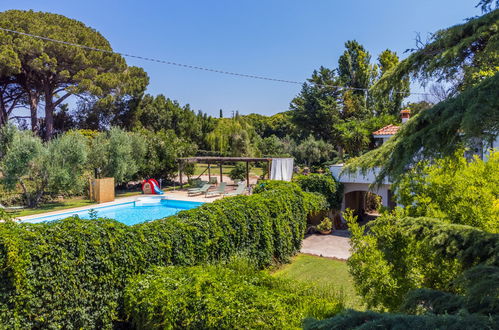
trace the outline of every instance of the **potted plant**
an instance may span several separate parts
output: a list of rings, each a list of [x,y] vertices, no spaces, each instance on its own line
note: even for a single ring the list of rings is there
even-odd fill
[[[331,233],[333,225],[331,220],[327,217],[325,217],[317,227],[317,230],[322,234],[326,235]]]

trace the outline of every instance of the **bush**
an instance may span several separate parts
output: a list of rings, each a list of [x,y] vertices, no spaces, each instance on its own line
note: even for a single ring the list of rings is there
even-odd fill
[[[307,213],[323,208],[325,200],[319,196],[303,192],[292,183],[278,188],[249,196],[240,196],[224,199],[203,205],[196,209],[181,212],[175,216],[130,227],[112,220],[85,220],[74,218],[48,223],[33,224],[0,223],[0,323],[7,327],[32,328],[108,328],[117,320],[123,319],[123,290],[128,277],[146,271],[150,266],[193,265],[228,259],[237,254],[247,255],[260,267],[276,262],[285,262],[299,250],[305,229]]]
[[[331,209],[339,210],[341,208],[341,204],[343,196],[343,185],[335,180],[329,171],[324,174],[317,174],[303,175],[297,176],[294,180],[304,191],[315,192],[322,194],[326,197]]]
[[[471,162],[458,154],[455,156],[437,160],[432,164],[428,162],[422,162],[403,176],[396,186],[396,192],[397,202],[405,206],[406,212],[412,216],[425,216],[439,218],[447,222],[474,226],[490,232],[499,233],[499,151],[492,152],[488,160],[484,162],[476,156]]]
[[[318,230],[322,232],[326,232],[331,230],[333,226],[332,222],[329,218],[325,217],[320,223],[317,227],[317,231]]]
[[[235,181],[238,180],[245,180],[247,175],[246,166],[246,164],[244,163],[238,162],[231,171],[229,175],[230,178]]]
[[[8,212],[0,205],[0,221],[8,221],[12,219],[12,218]]]
[[[258,272],[246,263],[237,262],[226,266],[216,265],[209,266],[179,267],[175,266],[154,268],[146,274],[133,277],[125,291],[125,306],[127,314],[135,329],[265,329],[269,328],[282,329],[299,327],[304,317],[315,315],[321,318],[329,317],[342,310],[342,305],[336,297],[318,297],[313,286],[298,284],[291,281],[275,278],[263,272]]]
[[[485,303],[485,294],[478,289],[485,286],[490,293],[499,291],[499,284],[488,277],[480,276],[480,285],[476,287],[459,285],[459,279],[480,265],[494,268],[497,277],[499,273],[499,235],[485,232],[468,226],[448,224],[437,219],[402,217],[387,214],[370,223],[368,234],[364,234],[364,228],[359,226],[353,217],[346,215],[352,234],[351,244],[354,253],[348,262],[357,290],[364,298],[369,307],[376,307],[380,309],[398,310],[414,289],[424,288],[440,291],[455,295],[467,295],[467,299],[481,298],[480,304]],[[417,298],[421,303],[411,304],[420,308],[433,305],[431,294],[424,299]],[[461,308],[469,311],[480,310],[479,306],[462,305]],[[409,305],[404,309],[411,309]]]
[[[401,314],[379,313],[369,311],[363,312],[348,310],[332,318],[321,321],[310,319],[305,320],[304,325],[304,329],[308,330],[331,329],[415,329],[423,330],[432,329],[453,329],[457,330],[480,329],[492,329],[497,327],[497,319],[474,315],[411,315]]]

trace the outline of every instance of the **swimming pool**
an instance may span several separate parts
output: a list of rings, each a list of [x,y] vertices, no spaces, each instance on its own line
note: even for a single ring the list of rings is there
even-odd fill
[[[132,225],[148,221],[159,219],[173,215],[181,211],[195,208],[203,204],[202,202],[196,202],[175,200],[155,198],[140,198],[135,201],[107,206],[96,207],[91,209],[87,209],[79,211],[69,212],[60,214],[33,218],[22,220],[22,222],[36,223],[40,222],[53,221],[62,219],[76,215],[82,219],[105,218],[114,219],[127,225]]]

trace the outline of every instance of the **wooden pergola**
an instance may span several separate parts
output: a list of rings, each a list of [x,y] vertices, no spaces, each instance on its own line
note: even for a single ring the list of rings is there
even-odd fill
[[[270,167],[272,158],[262,158],[240,157],[204,157],[196,157],[178,158],[177,160],[179,164],[179,176],[181,186],[183,182],[182,170],[185,163],[200,163],[207,164],[208,176],[211,180],[211,164],[219,164],[220,168],[220,182],[223,182],[223,164],[227,162],[246,162],[246,179],[248,187],[249,185],[249,162],[267,162],[268,174],[270,179]]]

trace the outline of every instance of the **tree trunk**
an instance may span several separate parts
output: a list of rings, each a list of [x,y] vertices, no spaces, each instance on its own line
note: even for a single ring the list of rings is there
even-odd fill
[[[44,139],[47,141],[51,139],[53,134],[54,126],[54,120],[53,116],[54,112],[54,106],[52,96],[52,92],[46,89],[45,94],[45,134]]]
[[[31,128],[33,132],[38,133],[40,128],[39,126],[37,113],[39,100],[38,93],[29,91],[28,94],[30,110],[31,122]]]
[[[344,154],[344,149],[340,146],[338,146],[338,155],[341,160],[343,160]]]
[[[8,117],[5,108],[2,106],[0,109],[0,127],[3,127],[6,123],[7,125]]]

